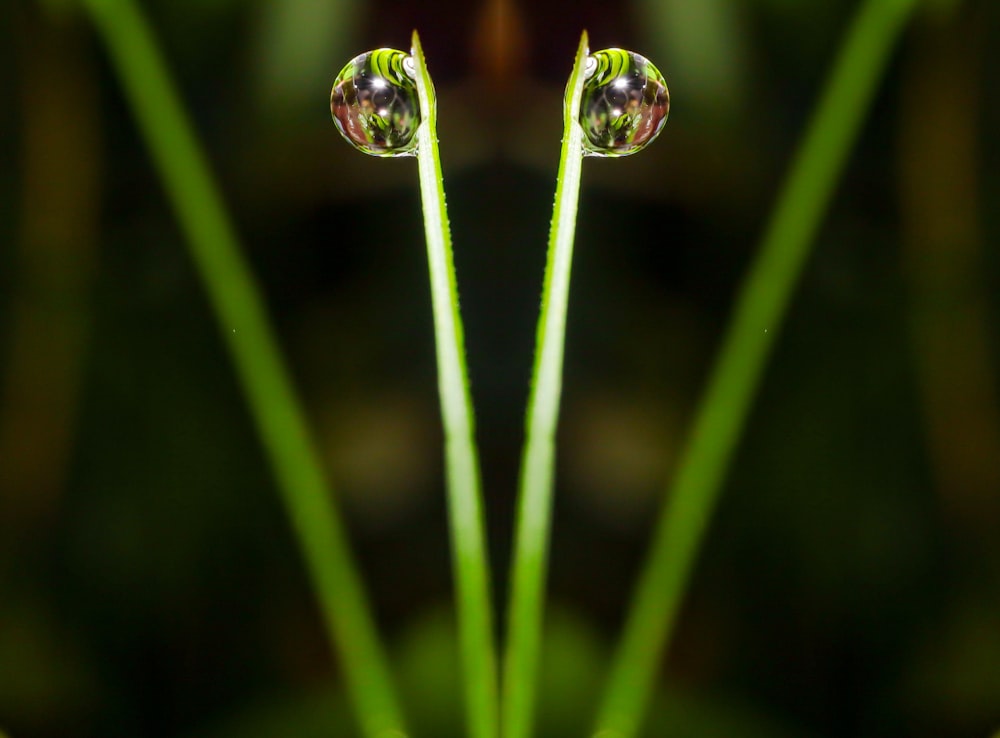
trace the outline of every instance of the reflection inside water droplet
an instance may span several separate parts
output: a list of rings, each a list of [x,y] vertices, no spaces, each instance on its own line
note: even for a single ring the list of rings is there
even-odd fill
[[[656,138],[666,121],[669,113],[669,92],[664,78],[655,66],[646,58],[634,52],[613,48],[596,52],[588,58],[585,73],[588,77],[584,85],[580,108],[579,121],[584,131],[585,155],[611,157],[628,155],[638,151]]]
[[[349,143],[364,153],[385,157],[414,155],[416,147],[416,131],[420,123],[419,105],[415,84],[412,78],[413,61],[406,53],[394,49],[382,48],[357,56],[343,68],[334,83],[330,100],[332,117],[339,131]]]

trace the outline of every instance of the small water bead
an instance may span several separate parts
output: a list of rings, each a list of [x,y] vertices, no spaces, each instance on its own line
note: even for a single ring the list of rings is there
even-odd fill
[[[616,157],[635,153],[655,139],[665,124],[669,111],[669,92],[662,74],[648,59],[636,53],[615,48],[594,52],[588,59],[585,71],[586,76],[580,108],[579,121],[584,131],[584,154],[591,156]]]
[[[364,153],[385,157],[414,155],[417,141],[415,134],[420,124],[420,109],[413,74],[413,59],[400,50],[381,48],[355,57],[341,70],[334,83],[330,97],[331,114],[338,129],[347,141]]]

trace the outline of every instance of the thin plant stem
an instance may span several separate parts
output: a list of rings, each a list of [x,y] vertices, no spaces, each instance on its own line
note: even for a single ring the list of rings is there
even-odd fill
[[[568,84],[564,104],[564,130],[536,343],[536,353],[526,420],[526,436],[522,459],[502,689],[502,734],[504,738],[527,738],[531,735],[537,678],[539,645],[543,626],[545,589],[554,479],[555,439],[561,394],[566,318],[574,237],[583,157],[583,132],[577,120],[585,77],[584,68],[588,53],[588,37],[584,31]]]
[[[849,28],[775,206],[757,256],[747,276],[679,464],[678,472],[653,536],[652,545],[633,598],[621,641],[613,658],[594,733],[595,738],[632,738],[639,730],[664,648],[668,643],[696,556],[768,359],[811,246],[895,44],[914,4],[914,0],[864,0]]]
[[[133,0],[84,0],[85,6],[103,41],[187,241],[239,379],[303,555],[332,642],[337,649],[352,706],[366,738],[403,738],[406,734],[384,654],[340,520],[318,458],[251,273],[243,259],[234,230],[149,26]]]
[[[436,98],[418,36],[414,31],[412,39],[412,55],[422,120],[418,133],[417,154],[428,257],[437,353],[439,391],[446,446],[445,450],[452,556],[461,657],[463,666],[468,730],[471,738],[496,738],[498,731],[497,662],[492,621],[492,602],[478,456],[475,440],[474,416],[466,368],[463,327],[460,313],[449,224],[446,210],[436,128]]]

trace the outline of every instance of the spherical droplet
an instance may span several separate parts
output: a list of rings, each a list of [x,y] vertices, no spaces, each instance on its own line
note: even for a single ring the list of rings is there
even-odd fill
[[[586,77],[581,102],[579,120],[584,132],[584,154],[592,156],[616,157],[635,153],[656,138],[666,121],[669,113],[669,92],[663,76],[649,60],[634,52],[613,48],[596,52],[589,57],[585,69]]]
[[[411,76],[413,67],[412,59],[404,52],[385,47],[357,56],[346,65],[337,77],[332,88],[330,103],[332,117],[339,131],[349,143],[364,153],[385,157],[414,155],[417,141],[415,134],[420,122],[420,111],[415,83]]]

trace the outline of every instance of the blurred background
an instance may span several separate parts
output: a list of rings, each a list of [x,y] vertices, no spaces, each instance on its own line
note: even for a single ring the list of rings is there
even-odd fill
[[[384,0],[143,1],[224,193],[316,434],[419,736],[461,735],[431,316],[415,161],[366,158],[341,141],[327,111],[330,83],[349,58],[377,46],[404,48],[418,27],[438,90],[441,145],[478,421],[498,602],[503,601],[522,424],[561,131],[561,97],[581,29],[589,29],[592,49],[623,45],[651,57],[669,81],[673,112],[661,138],[637,157],[585,162],[570,309],[541,720],[542,738],[581,736],[687,424],[777,189],[858,0],[636,0],[621,3],[403,2]],[[989,736],[1000,727],[1000,208],[1000,3],[925,2],[904,36],[816,243],[733,465],[671,647],[646,730],[649,737]],[[0,725],[12,738],[70,736],[355,736],[355,731],[294,540],[181,234],[94,30],[72,6],[9,0],[0,7]]]

